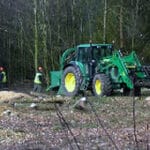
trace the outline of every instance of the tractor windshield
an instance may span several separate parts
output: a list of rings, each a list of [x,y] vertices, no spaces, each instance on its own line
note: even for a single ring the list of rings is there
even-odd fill
[[[112,55],[112,47],[104,46],[98,47],[97,46],[93,47],[93,51],[92,49],[93,55],[93,59],[97,60],[97,61],[101,58]]]

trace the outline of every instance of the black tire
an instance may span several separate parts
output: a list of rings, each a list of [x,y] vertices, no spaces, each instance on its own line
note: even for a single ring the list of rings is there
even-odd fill
[[[62,86],[61,84],[63,93],[65,96],[77,96],[75,95],[79,94],[80,87],[82,78],[81,75],[80,69],[78,67],[70,66],[66,68],[65,68],[63,72],[62,81]]]
[[[103,74],[96,74],[93,79],[92,85],[92,89],[94,96],[110,96],[112,93],[112,84],[109,77],[107,75]]]

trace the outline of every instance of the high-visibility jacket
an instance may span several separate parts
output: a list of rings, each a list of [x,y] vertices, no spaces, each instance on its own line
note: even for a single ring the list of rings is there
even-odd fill
[[[41,79],[40,81],[40,77],[42,77],[42,73],[38,72],[37,72],[34,79],[34,83],[38,84],[42,84]]]
[[[6,73],[7,72],[2,71],[3,78],[2,79],[2,83],[6,83],[7,82]]]

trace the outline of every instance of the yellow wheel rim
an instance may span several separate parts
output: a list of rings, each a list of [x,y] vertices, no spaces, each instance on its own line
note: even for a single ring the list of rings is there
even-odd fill
[[[76,84],[75,75],[72,73],[68,73],[65,77],[65,86],[68,92],[73,92],[75,89]]]
[[[102,91],[102,85],[100,80],[96,80],[95,85],[95,89],[97,94],[100,95]]]

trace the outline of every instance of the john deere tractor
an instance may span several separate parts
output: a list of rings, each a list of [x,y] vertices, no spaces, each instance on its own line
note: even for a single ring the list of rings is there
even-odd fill
[[[58,94],[62,94],[68,96],[75,96],[82,92],[89,90],[96,96],[108,96],[112,94],[115,90],[119,89],[123,89],[123,95],[130,95],[131,93],[137,96],[141,94],[141,88],[143,87],[150,88],[150,66],[142,66],[135,52],[133,50],[128,56],[123,56],[120,50],[114,50],[112,44],[82,44],[72,48],[67,49],[63,54],[60,61],[60,71],[54,71],[50,72],[51,84],[48,89],[54,89],[58,88]]]

